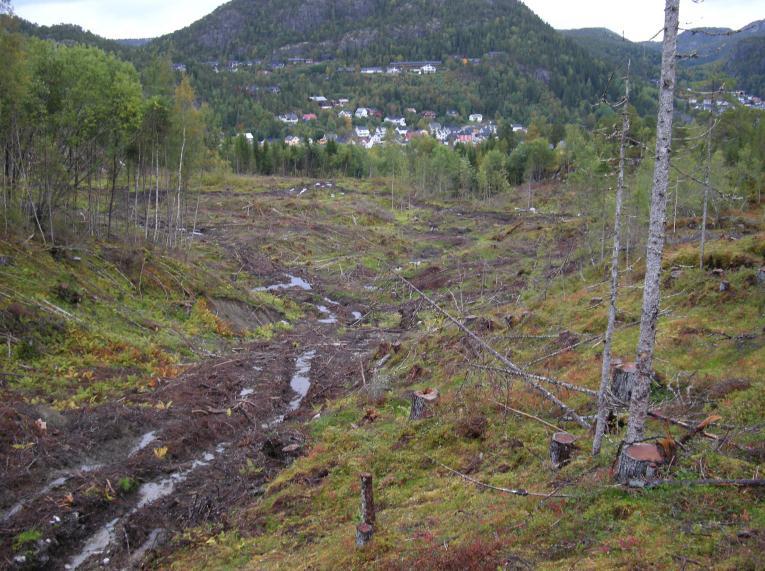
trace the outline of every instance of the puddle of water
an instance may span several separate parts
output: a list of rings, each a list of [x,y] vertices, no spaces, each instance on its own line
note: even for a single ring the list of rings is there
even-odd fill
[[[359,320],[363,318],[363,314],[357,311],[353,311],[352,313],[352,316],[355,320]]]
[[[296,369],[291,381],[290,385],[292,389],[297,395],[290,403],[289,407],[290,411],[294,411],[298,409],[302,401],[306,397],[311,385],[310,378],[311,364],[316,355],[316,350],[311,350],[301,355],[296,362]]]
[[[158,539],[164,530],[160,528],[158,529],[154,529],[149,535],[146,540],[130,557],[130,562],[132,566],[138,566],[142,562],[148,551],[155,549],[158,545]]]
[[[138,442],[130,452],[129,457],[133,456],[147,447],[157,439],[157,435],[156,431],[152,431],[145,434],[140,438]]]
[[[286,283],[277,284],[265,287],[259,287],[254,289],[256,292],[273,291],[290,289],[294,288],[298,288],[305,291],[311,291],[312,287],[310,283],[299,277],[288,274],[286,276],[290,281]]]
[[[337,324],[337,316],[333,313],[325,306],[321,305],[316,306],[320,313],[327,316],[327,317],[319,320],[319,323],[326,324]]]
[[[114,530],[120,518],[115,518],[109,522],[100,530],[90,538],[81,552],[70,560],[70,563],[65,566],[66,569],[76,569],[91,557],[95,555],[100,555],[104,553],[114,539]]]
[[[146,483],[139,488],[138,492],[139,502],[122,518],[131,516],[139,510],[173,493],[177,485],[186,481],[195,470],[208,465],[214,460],[215,454],[208,452],[203,455],[201,459],[196,460],[186,469],[175,473],[158,481]],[[64,567],[67,569],[76,569],[93,556],[104,554],[115,539],[114,534],[115,527],[121,518],[116,518],[105,525],[90,538],[80,552],[70,560],[69,564]],[[226,449],[227,443],[220,443],[215,450],[218,455]]]
[[[27,503],[32,502],[55,489],[59,488],[65,484],[70,479],[71,475],[67,474],[53,480],[29,498],[18,502],[11,507],[0,519],[0,523],[5,523],[22,510]],[[86,466],[84,466],[79,469],[81,471],[85,471]]]

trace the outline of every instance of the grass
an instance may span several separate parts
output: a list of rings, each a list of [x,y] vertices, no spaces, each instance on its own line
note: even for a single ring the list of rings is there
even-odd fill
[[[203,356],[224,351],[241,338],[267,338],[290,325],[282,324],[253,325],[251,329],[239,335],[210,309],[208,299],[237,299],[256,309],[266,309],[293,321],[301,315],[298,307],[276,296],[250,293],[244,284],[233,284],[220,277],[230,274],[219,271],[224,256],[217,250],[202,250],[189,258],[127,247],[119,248],[104,244],[93,244],[57,259],[41,247],[18,248],[10,242],[0,242],[0,252],[12,260],[11,264],[0,269],[2,280],[0,287],[0,324],[5,335],[6,349],[0,353],[0,368],[9,378],[8,386],[32,403],[49,403],[59,408],[72,408],[106,401],[136,390],[149,390],[157,378],[172,377]],[[78,292],[79,302],[61,298],[59,284],[66,284],[68,292]]]
[[[468,366],[470,355],[456,329],[427,309],[418,315],[422,323],[378,374],[385,392],[341,398],[329,404],[309,426],[311,450],[270,483],[266,495],[236,510],[234,530],[198,529],[188,533],[185,546],[164,562],[175,569],[329,569],[366,567],[384,569],[490,569],[515,564],[547,569],[675,568],[689,564],[726,569],[757,569],[760,565],[765,507],[760,493],[744,489],[676,486],[643,491],[613,487],[609,473],[620,436],[609,436],[599,459],[588,456],[589,435],[558,417],[558,413],[520,384]],[[442,228],[468,228],[465,240],[457,248],[442,239],[428,243],[438,252],[423,265],[401,268],[410,277],[432,264],[452,272],[457,264],[465,264],[460,284],[441,291],[443,303],[455,314],[464,293],[469,313],[490,319],[498,328],[482,335],[518,363],[527,363],[561,348],[556,336],[564,329],[587,342],[542,361],[534,369],[593,389],[598,386],[602,346],[596,341],[605,328],[608,292],[604,265],[550,275],[566,258],[582,221],[539,226],[528,222],[508,238],[496,237],[509,227],[479,214],[461,217],[434,204],[417,203],[412,211],[370,217],[370,201],[386,209],[386,197],[367,182],[355,186],[360,195],[342,203],[320,196],[310,208],[321,207],[321,223],[357,237],[353,209],[367,212],[364,238],[354,250],[309,233],[302,251],[288,250],[299,259],[348,256],[367,269],[385,273],[390,261],[414,258],[435,222]],[[657,337],[656,369],[660,380],[652,395],[693,418],[719,413],[727,426],[755,426],[765,415],[765,388],[761,379],[765,350],[762,332],[765,291],[753,278],[764,257],[761,232],[736,241],[712,241],[708,246],[707,263],[724,268],[732,290],[720,293],[720,278],[697,269],[697,251],[692,245],[668,249],[667,267],[682,267],[681,273],[663,284],[662,318]],[[762,458],[727,450],[723,454],[705,440],[693,440],[670,471],[675,478],[746,478],[758,473]],[[615,354],[631,360],[636,345],[642,297],[642,275],[638,268],[622,275]],[[547,459],[550,430],[542,424],[506,412],[496,400],[566,427],[581,439],[581,449],[569,466],[553,472]],[[354,528],[358,521],[359,473],[373,472],[378,510],[377,534],[365,551],[354,548]],[[442,396],[436,417],[422,422],[409,422],[409,390],[436,386]],[[563,493],[567,498],[517,497],[480,489],[445,470],[441,463],[490,485]],[[583,395],[563,392],[560,396],[586,415],[594,412],[593,402]],[[763,450],[762,432],[735,433],[739,443]],[[520,286],[519,297],[483,293],[498,283]],[[649,422],[648,435],[683,434],[679,429]],[[396,326],[398,315],[391,310],[374,315],[377,325]],[[485,430],[479,435],[463,428],[477,418],[486,418]],[[291,204],[291,215],[304,216],[304,203]],[[387,283],[379,299],[394,302]],[[316,271],[335,273],[335,267],[315,265]],[[511,210],[498,200],[493,211]]]

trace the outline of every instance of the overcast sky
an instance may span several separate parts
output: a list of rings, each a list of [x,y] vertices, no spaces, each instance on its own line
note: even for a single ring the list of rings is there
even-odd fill
[[[16,13],[22,17],[40,24],[73,23],[100,35],[111,38],[136,38],[153,37],[182,28],[202,17],[225,1],[218,0],[12,0]],[[606,27],[635,41],[648,40],[662,27],[664,0],[524,0],[527,5],[555,28]],[[765,18],[765,0],[681,0],[681,26],[686,28],[704,26],[740,28],[752,21]]]

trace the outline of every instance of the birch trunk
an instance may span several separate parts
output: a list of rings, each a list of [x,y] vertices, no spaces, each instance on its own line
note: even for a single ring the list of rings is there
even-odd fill
[[[601,380],[598,398],[598,413],[592,451],[593,456],[599,455],[606,426],[609,409],[608,395],[609,387],[612,351],[612,346],[617,310],[619,271],[619,260],[621,245],[621,230],[624,188],[624,176],[626,156],[626,147],[630,126],[629,108],[630,92],[629,76],[630,70],[630,61],[628,63],[622,123],[619,166],[615,203],[615,216],[611,265],[611,294],[609,311],[602,362]]]
[[[711,149],[713,124],[710,120],[709,130],[707,136],[707,153],[705,171],[703,208],[702,225],[700,243],[700,269],[704,271],[704,259],[706,239],[706,233],[708,217],[708,204],[711,175],[711,163],[712,153]]]
[[[676,70],[677,37],[679,24],[679,0],[666,0],[661,81],[659,101],[655,167],[652,192],[649,229],[647,245],[646,270],[640,333],[637,349],[637,377],[631,401],[626,442],[631,443],[642,438],[649,401],[649,393],[660,301],[660,276],[665,237],[665,230],[670,163]]]

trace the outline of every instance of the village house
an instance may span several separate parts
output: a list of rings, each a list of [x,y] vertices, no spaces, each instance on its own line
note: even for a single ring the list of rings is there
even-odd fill
[[[433,74],[437,72],[437,68],[433,65],[431,64],[427,64],[419,68],[421,73],[424,74]]]
[[[172,65],[174,72],[186,73],[187,69],[185,64],[180,63],[176,63]]]
[[[511,126],[513,134],[514,133],[526,133],[527,129],[521,124],[512,124]]]
[[[320,104],[327,103],[328,99],[326,97],[322,96],[310,96],[309,99],[311,101]]]
[[[313,121],[317,120],[317,115],[313,113],[307,113],[302,116],[302,120],[305,122]]]
[[[357,126],[355,129],[356,136],[360,138],[366,138],[370,137],[370,132],[368,128],[364,126]]]
[[[360,69],[361,73],[361,74],[368,75],[383,74],[384,72],[383,68],[379,67],[365,67]]]
[[[342,110],[338,113],[338,117],[344,119],[351,119],[353,116],[351,112],[347,110]]]
[[[473,123],[482,123],[483,121],[483,115],[478,113],[474,113],[469,116],[469,121]]]
[[[390,117],[386,116],[384,122],[386,123],[390,123],[401,127],[405,127],[407,126],[405,117],[396,116],[392,116]]]
[[[299,137],[292,135],[286,137],[284,141],[286,145],[291,147],[298,146],[301,144],[301,140]]]
[[[436,112],[429,110],[422,112],[422,116],[427,119],[432,120],[436,120],[437,116]]]
[[[369,110],[366,108],[361,107],[356,110],[355,115],[356,119],[365,119],[369,117]]]
[[[279,116],[279,120],[284,123],[293,125],[298,123],[298,118],[297,114],[293,113],[289,113],[287,114],[283,114]]]
[[[401,69],[397,67],[393,66],[391,66],[386,69],[386,74],[389,75],[398,75],[401,73]]]

